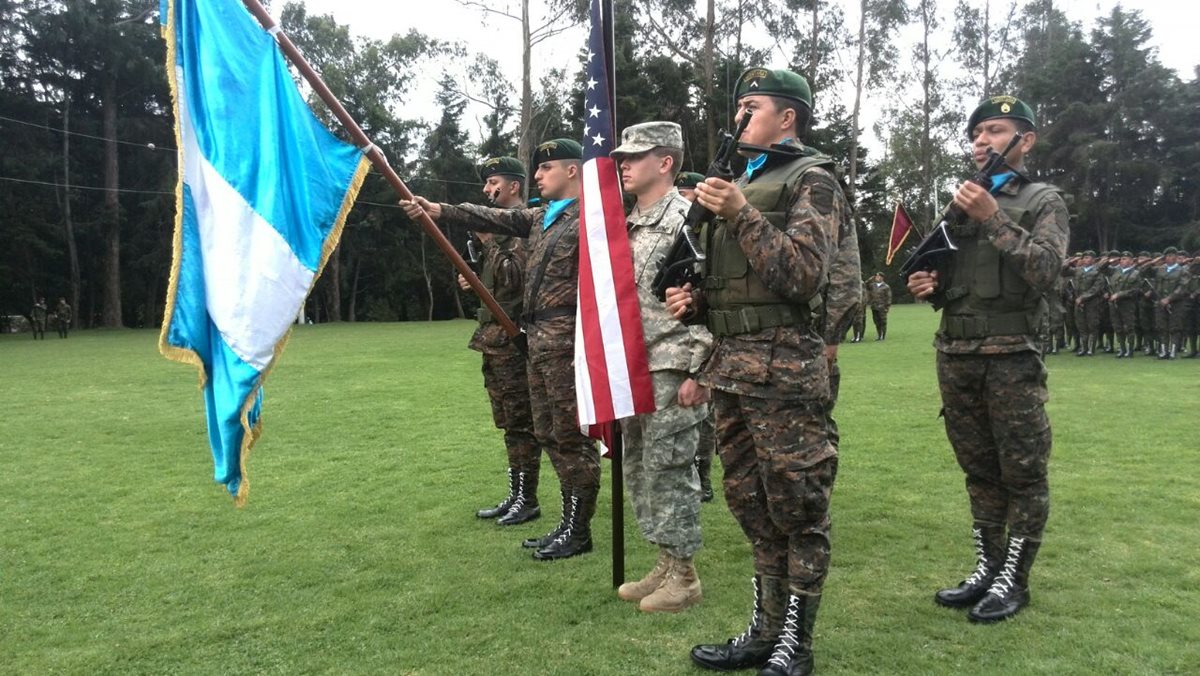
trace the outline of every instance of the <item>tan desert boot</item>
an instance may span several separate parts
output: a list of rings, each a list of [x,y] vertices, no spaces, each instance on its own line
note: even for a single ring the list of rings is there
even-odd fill
[[[680,612],[702,601],[702,587],[691,559],[676,559],[671,557],[672,564],[661,586],[652,593],[641,600],[638,608],[644,612]]]
[[[637,602],[654,592],[662,583],[665,578],[670,567],[670,558],[665,548],[660,547],[658,559],[654,568],[644,577],[640,580],[621,584],[617,592],[620,599]]]

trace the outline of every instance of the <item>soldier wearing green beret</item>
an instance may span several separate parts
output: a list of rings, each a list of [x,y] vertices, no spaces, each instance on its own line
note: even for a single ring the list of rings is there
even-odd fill
[[[534,435],[525,357],[485,306],[476,312],[479,324],[468,347],[482,353],[482,372],[496,427],[503,430],[508,462],[508,496],[498,504],[478,511],[476,517],[495,520],[501,526],[515,525],[539,518],[540,510],[537,494],[541,457],[540,447]],[[519,317],[522,310],[522,296],[527,252],[523,239],[509,236],[477,233],[482,245],[480,279],[508,316]],[[526,177],[524,164],[513,157],[495,157],[484,160],[478,168],[486,200],[495,207],[513,209],[523,205],[523,187]],[[472,288],[460,274],[459,286],[469,292]]]
[[[1008,95],[985,99],[971,115],[967,132],[977,167],[987,162],[989,149],[1001,152],[1018,132],[1023,136],[1007,159],[1011,173],[988,189],[970,181],[961,185],[953,199],[970,220],[950,230],[958,248],[937,271],[913,273],[907,287],[919,299],[929,298],[942,307],[942,321],[935,339],[938,377],[947,435],[966,477],[977,557],[976,569],[957,586],[937,591],[935,601],[946,607],[969,608],[968,618],[975,622],[994,622],[1014,615],[1029,603],[1029,573],[1040,545],[1049,510],[1047,471],[1052,435],[1045,409],[1049,391],[1037,333],[1045,310],[1042,298],[1060,274],[1067,251],[1069,215],[1066,203],[1056,187],[1027,180],[1023,161],[1037,140],[1034,115],[1028,104]]]
[[[1080,338],[1080,344],[1075,356],[1092,356],[1099,343],[1101,326],[1101,308],[1104,303],[1104,279],[1094,251],[1088,250],[1083,253],[1078,266],[1074,270],[1074,280],[1076,295],[1074,308],[1076,325]]]
[[[714,349],[698,380],[712,390],[727,504],[751,543],[756,573],[754,615],[749,630],[727,643],[698,645],[691,652],[694,662],[715,671],[760,667],[766,676],[811,673],[813,666],[812,637],[830,554],[828,505],[837,469],[837,451],[826,416],[831,405],[831,365],[823,334],[827,318],[822,299],[834,276],[859,284],[857,247],[844,246],[853,231],[848,203],[835,175],[835,162],[801,143],[811,117],[812,96],[806,79],[792,71],[750,68],[739,77],[735,93],[738,120],[752,114],[741,140],[740,152],[749,159],[745,173],[734,182],[709,177],[697,187],[697,202],[717,215],[707,242],[703,289],[673,288],[667,291],[668,309],[680,320],[705,322],[714,336]]]
[[[1113,268],[1109,281],[1109,291],[1108,300],[1113,318],[1114,328],[1119,348],[1116,358],[1132,358],[1134,352],[1138,301],[1143,293],[1142,281],[1131,252],[1120,252],[1118,264]]]
[[[690,202],[694,202],[696,185],[704,180],[704,175],[697,172],[680,172],[675,179],[675,186],[683,197]]]
[[[1152,284],[1154,256],[1148,251],[1140,251],[1137,256],[1135,262],[1139,275],[1143,281],[1142,293],[1138,294],[1137,342],[1135,349],[1148,356],[1155,354],[1155,319],[1154,302],[1147,290],[1147,285]]]
[[[591,440],[580,433],[574,379],[574,347],[576,304],[578,290],[579,196],[581,188],[582,148],[575,140],[561,138],[543,142],[534,152],[535,180],[547,205],[531,209],[499,209],[470,204],[453,205],[432,203],[422,197],[400,202],[411,217],[423,210],[433,219],[482,231],[529,238],[521,323],[528,336],[528,376],[535,437],[550,456],[560,480],[563,507],[559,525],[541,538],[530,538],[521,544],[534,550],[533,557],[539,560],[561,559],[592,551],[590,524],[595,512],[600,480],[599,454]]]
[[[1170,246],[1163,251],[1164,257],[1163,264],[1154,271],[1154,297],[1156,304],[1156,327],[1160,343],[1158,358],[1163,359],[1175,359],[1182,348],[1191,309],[1190,294],[1191,275],[1186,266],[1180,264],[1178,260],[1178,248]]]

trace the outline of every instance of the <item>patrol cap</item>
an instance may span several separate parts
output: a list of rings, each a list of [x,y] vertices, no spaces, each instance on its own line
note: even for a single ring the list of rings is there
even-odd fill
[[[991,97],[980,102],[969,118],[966,131],[969,138],[975,127],[984,120],[999,118],[1007,118],[1025,120],[1036,129],[1036,120],[1031,107],[1024,102],[1010,95],[1000,95]]]
[[[766,95],[787,98],[803,104],[811,111],[812,105],[812,93],[808,82],[803,76],[790,70],[782,69],[771,70],[754,66],[744,71],[738,81],[735,91],[734,101],[749,95]]]
[[[1178,254],[1179,250],[1174,246],[1170,246],[1164,249],[1163,255],[1171,255]]]
[[[678,188],[694,188],[705,179],[704,175],[697,172],[681,172],[676,176],[675,185]]]
[[[582,160],[582,146],[576,141],[565,138],[558,138],[540,144],[534,152],[534,163],[539,164],[543,162],[557,160]]]
[[[681,126],[673,122],[661,121],[652,121],[629,126],[622,131],[621,144],[609,154],[615,158],[621,155],[642,153],[657,147],[683,150],[683,139]]]
[[[478,172],[481,180],[485,181],[490,177],[494,175],[507,176],[522,179],[526,179],[526,171],[524,166],[518,159],[511,157],[493,157],[485,160],[478,166]]]

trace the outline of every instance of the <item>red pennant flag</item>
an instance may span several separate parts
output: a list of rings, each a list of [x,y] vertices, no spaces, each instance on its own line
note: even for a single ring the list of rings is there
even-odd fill
[[[901,202],[897,201],[892,224],[885,265],[890,265],[895,254],[901,247],[914,227],[910,218],[906,212]]]

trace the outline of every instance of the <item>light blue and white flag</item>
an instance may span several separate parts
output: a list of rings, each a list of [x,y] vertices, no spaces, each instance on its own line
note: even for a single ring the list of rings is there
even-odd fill
[[[197,365],[201,371],[209,436],[215,467],[214,476],[242,505],[247,493],[245,459],[261,428],[262,383],[281,351],[305,299],[339,239],[343,224],[370,164],[360,150],[337,139],[316,119],[302,98],[273,39],[238,0],[161,0],[160,5],[175,115],[179,168],[173,262],[159,347],[165,357]]]

